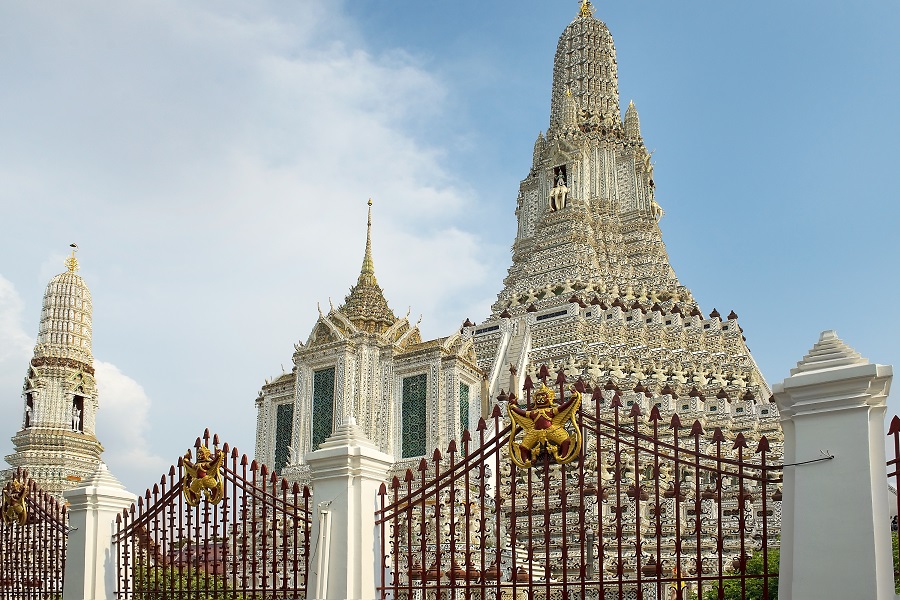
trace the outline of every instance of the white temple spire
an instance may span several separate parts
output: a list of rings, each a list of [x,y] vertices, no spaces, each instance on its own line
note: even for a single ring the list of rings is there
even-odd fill
[[[60,496],[63,491],[76,485],[95,471],[102,451],[95,432],[95,422],[98,406],[98,390],[94,375],[92,348],[92,305],[91,294],[83,278],[77,274],[78,262],[75,257],[76,245],[71,243],[72,253],[65,261],[66,270],[51,279],[45,290],[38,334],[33,356],[28,367],[23,389],[24,403],[22,427],[13,438],[15,452],[6,457],[10,465],[27,469],[31,477],[47,492]]]

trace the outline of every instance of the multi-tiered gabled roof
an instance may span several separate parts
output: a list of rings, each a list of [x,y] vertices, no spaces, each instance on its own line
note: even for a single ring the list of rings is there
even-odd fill
[[[372,217],[372,202],[370,198],[368,213],[366,244],[361,270],[356,283],[350,290],[343,304],[337,308],[332,306],[328,314],[321,314],[307,342],[307,347],[345,340],[361,335],[374,336],[379,344],[389,344],[404,348],[421,341],[418,327],[410,323],[407,316],[397,317],[390,308],[382,290],[377,282],[372,255],[371,233]]]

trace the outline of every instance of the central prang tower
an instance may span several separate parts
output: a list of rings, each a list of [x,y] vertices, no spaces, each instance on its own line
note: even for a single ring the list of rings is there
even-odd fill
[[[617,294],[622,292],[645,297],[650,293],[689,302],[691,294],[679,284],[669,262],[657,223],[663,212],[654,199],[653,167],[642,139],[638,115],[633,103],[629,105],[624,121],[620,117],[615,46],[607,25],[593,17],[590,3],[583,3],[579,14],[561,35],[555,54],[549,130],[536,139],[531,169],[521,184],[517,204],[518,230],[513,249],[513,263],[493,310],[495,315],[563,290],[570,295],[573,290]]]
[[[519,225],[512,249],[512,263],[488,320],[475,326],[466,321],[462,332],[474,338],[479,367],[487,374],[490,397],[504,399],[503,392],[518,390],[525,372],[532,373],[543,363],[597,385],[611,381],[622,390],[651,397],[662,412],[701,417],[728,430],[759,431],[779,437],[775,405],[768,403],[771,393],[749,352],[735,312],[723,319],[715,309],[704,318],[690,291],[679,282],[670,264],[658,223],[664,213],[656,200],[652,161],[643,141],[637,109],[630,102],[623,118],[620,111],[615,47],[608,27],[595,17],[590,2],[584,0],[576,17],[560,35],[555,55],[548,130],[537,135],[531,167],[520,185],[515,211]]]

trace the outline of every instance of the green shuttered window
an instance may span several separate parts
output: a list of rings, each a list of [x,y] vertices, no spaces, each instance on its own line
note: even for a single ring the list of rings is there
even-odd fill
[[[469,429],[469,399],[470,387],[465,383],[460,383],[459,402],[459,406],[461,431]]]
[[[427,431],[426,414],[427,382],[427,374],[422,374],[403,378],[402,383],[402,457],[407,458],[425,455],[426,450]]]
[[[313,376],[312,437],[312,450],[316,450],[325,439],[332,434],[334,407],[335,367],[315,371]]]
[[[294,410],[293,403],[277,404],[276,420],[274,468],[277,473],[281,473],[285,465],[287,465],[290,458],[290,448],[292,436],[292,427]]]

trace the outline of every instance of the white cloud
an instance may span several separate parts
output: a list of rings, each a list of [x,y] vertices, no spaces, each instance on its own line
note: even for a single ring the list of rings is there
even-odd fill
[[[263,376],[290,360],[290,342],[307,337],[317,303],[340,302],[358,274],[364,246],[366,198],[373,197],[375,268],[392,309],[422,315],[426,337],[448,336],[464,319],[488,312],[483,285],[502,276],[484,249],[493,244],[463,230],[481,190],[449,171],[442,142],[455,135],[445,82],[417,58],[397,49],[375,50],[332,2],[316,0],[268,6],[226,2],[137,2],[109,7],[90,1],[44,8],[31,2],[0,6],[0,20],[18,23],[0,43],[0,77],[17,83],[0,89],[0,112],[18,116],[4,126],[4,136],[16,142],[0,147],[0,204],[14,206],[18,226],[0,244],[10,255],[32,242],[40,245],[42,283],[62,269],[62,257],[47,246],[80,243],[79,261],[94,299],[94,352],[127,372],[97,363],[101,405],[97,432],[114,475],[144,487],[166,468],[147,448],[179,448],[211,419],[224,437],[247,451],[253,447],[253,399]],[[20,383],[28,354],[12,366]],[[230,410],[209,413],[212,402],[227,402]],[[162,361],[169,365],[164,383],[154,370]],[[182,423],[171,425],[170,414],[182,409]],[[177,405],[183,397],[196,398],[191,409]],[[130,476],[135,467],[147,471],[144,477]]]
[[[53,15],[27,4],[19,6],[17,42],[42,71],[41,79],[19,77],[22,93],[0,92],[0,109],[23,116],[11,126],[16,137],[29,142],[10,153],[0,150],[0,184],[11,197],[27,197],[39,210],[28,223],[44,223],[39,214],[55,213],[58,217],[44,235],[67,236],[89,248],[105,237],[137,265],[151,257],[158,266],[181,262],[187,250],[196,265],[225,259],[238,245],[242,261],[232,271],[293,265],[328,294],[348,287],[355,273],[342,265],[359,261],[366,198],[375,198],[377,227],[390,223],[407,242],[402,252],[390,254],[387,243],[376,249],[380,269],[412,273],[406,250],[420,242],[433,249],[435,239],[458,238],[459,222],[475,200],[475,190],[447,173],[437,141],[448,127],[444,82],[406,53],[393,49],[374,55],[352,25],[342,20],[332,3],[309,1],[276,15],[236,4],[139,3],[103,13],[99,24],[96,5],[61,5]],[[462,266],[479,261],[479,244],[471,237],[453,249],[462,262],[441,265],[451,271],[444,289],[455,289],[451,281],[475,275]],[[431,254],[432,267],[443,255]],[[317,270],[335,272],[332,280]],[[315,255],[317,265],[302,261]]]
[[[25,363],[32,349],[34,341],[25,331],[23,325],[23,319],[24,305],[13,284],[0,274],[0,341],[0,363],[16,362],[21,369],[24,377]]]
[[[123,373],[114,364],[95,360],[96,377],[100,393],[96,428],[97,434],[105,449],[103,457],[112,474],[125,484],[127,488],[136,493],[141,493],[148,484],[158,480],[168,466],[166,461],[152,452],[148,442],[149,426],[148,419],[151,403],[141,384]]]
[[[3,392],[0,404],[0,423],[6,424],[0,434],[0,458],[13,450],[9,438],[20,427],[22,416],[21,389],[34,341],[25,331],[23,325],[24,304],[13,284],[0,274],[0,388]]]

